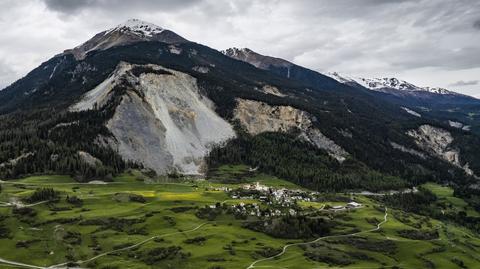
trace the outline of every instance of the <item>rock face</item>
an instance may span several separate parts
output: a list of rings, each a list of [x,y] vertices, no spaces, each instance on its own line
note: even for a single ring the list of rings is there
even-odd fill
[[[440,128],[434,127],[430,125],[422,125],[417,129],[408,131],[406,134],[414,138],[416,143],[421,148],[432,155],[440,158],[458,167],[463,169],[468,175],[473,175],[473,171],[469,167],[468,163],[463,165],[462,166],[460,155],[460,151],[452,147],[451,145],[454,139],[450,132]]]
[[[98,86],[83,96],[82,100],[71,107],[74,111],[93,109],[100,109],[106,104],[111,101],[114,95],[118,95],[118,88],[126,89],[122,94],[113,116],[106,125],[115,138],[108,140],[108,144],[116,148],[125,159],[138,162],[160,173],[175,171],[186,174],[200,174],[202,170],[203,159],[213,145],[223,142],[235,136],[233,129],[230,124],[215,113],[213,103],[206,97],[200,94],[196,79],[187,74],[154,65],[134,65],[127,63],[120,63],[110,77]]]
[[[102,164],[102,162],[98,159],[93,156],[87,152],[83,151],[78,151],[77,153],[81,158],[82,160],[91,166],[95,166],[98,164]]]
[[[321,149],[326,150],[329,154],[340,162],[344,161],[349,154],[330,139],[325,136],[317,129],[313,127],[314,118],[307,112],[288,106],[271,106],[265,103],[251,100],[237,99],[237,106],[234,111],[234,118],[240,121],[249,133],[254,135],[266,132],[286,132],[293,128],[297,128],[302,132],[302,136],[308,141]]]

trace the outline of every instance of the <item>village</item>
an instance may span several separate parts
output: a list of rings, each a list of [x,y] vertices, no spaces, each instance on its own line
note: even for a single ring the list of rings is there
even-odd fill
[[[298,189],[276,188],[263,185],[258,182],[248,184],[244,184],[240,188],[234,189],[224,186],[212,190],[228,192],[231,199],[226,201],[233,201],[237,200],[241,202],[230,206],[230,210],[236,215],[244,218],[250,216],[265,218],[277,216],[293,216],[299,214],[302,209],[298,204],[302,202],[321,202],[320,198],[321,194],[318,192]],[[340,205],[324,205],[317,210],[322,210],[334,212],[362,208],[362,204],[355,201],[350,201]],[[248,200],[258,200],[259,202],[255,202],[249,203]],[[211,205],[210,208],[215,209],[218,205]]]

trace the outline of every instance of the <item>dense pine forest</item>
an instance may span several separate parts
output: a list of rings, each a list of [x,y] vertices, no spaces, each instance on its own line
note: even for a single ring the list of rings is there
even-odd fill
[[[19,112],[1,116],[0,123],[0,177],[10,179],[30,174],[54,173],[67,174],[74,176],[77,180],[82,181],[94,179],[107,179],[129,167],[135,167],[135,165],[124,161],[113,149],[92,142],[98,134],[108,135],[108,131],[102,124],[103,120],[92,112],[78,113],[58,112],[54,109],[39,109],[33,114]],[[100,161],[93,163],[89,163],[81,156],[80,151],[88,152]]]

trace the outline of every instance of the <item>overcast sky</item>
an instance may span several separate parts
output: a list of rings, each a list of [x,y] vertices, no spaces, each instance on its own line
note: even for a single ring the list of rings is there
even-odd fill
[[[151,22],[175,32],[190,40],[221,50],[230,47],[246,47],[263,54],[280,57],[321,72],[334,71],[351,75],[369,77],[380,77],[395,76],[421,86],[443,87],[480,97],[480,1],[476,0],[169,0],[10,0],[0,0],[0,89],[8,85],[54,55],[88,40],[96,33],[115,26],[133,17]]]

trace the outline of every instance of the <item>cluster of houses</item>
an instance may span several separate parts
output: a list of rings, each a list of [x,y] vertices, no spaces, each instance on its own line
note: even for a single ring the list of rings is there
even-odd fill
[[[291,208],[287,209],[283,209],[281,210],[278,208],[272,209],[266,208],[262,209],[257,203],[247,204],[246,204],[242,202],[240,204],[236,205],[231,205],[231,208],[234,214],[239,215],[245,216],[245,217],[249,216],[264,217],[270,217],[279,216],[292,215],[292,216],[297,214],[296,210]]]
[[[319,192],[308,191],[297,189],[274,188],[263,185],[258,182],[243,185],[238,189],[232,189],[226,186],[211,188],[211,190],[222,191],[230,193],[230,197],[233,199],[247,200],[254,199],[266,204],[274,207],[270,208],[262,208],[256,203],[247,203],[241,202],[236,205],[231,205],[230,209],[232,213],[246,217],[250,216],[263,217],[268,217],[290,215],[295,215],[299,213],[293,207],[298,201],[313,202],[317,201],[320,194]],[[327,206],[322,210],[338,211],[361,208],[363,205],[354,201],[341,205]],[[213,204],[210,208],[216,208]]]
[[[316,192],[308,192],[301,190],[294,190],[283,188],[277,189],[269,187],[263,185],[256,181],[255,183],[243,185],[241,188],[246,191],[247,195],[237,194],[231,195],[232,199],[257,199],[268,204],[273,204],[282,206],[286,207],[291,205],[297,201],[314,201],[316,200],[315,196],[319,194]]]
[[[261,208],[258,203],[248,203],[240,202],[239,204],[230,206],[229,210],[236,215],[244,217],[252,216],[261,217],[271,217],[276,216],[293,215],[297,215],[297,210],[290,208],[277,208],[273,209],[267,208]],[[218,206],[218,204],[214,205],[207,206],[211,209],[216,209]]]
[[[234,191],[231,197],[233,199],[257,199],[270,205],[275,205],[283,207],[288,207],[297,202],[302,201],[309,202],[318,200],[319,193],[317,192],[306,191],[298,189],[274,188],[263,185],[258,182],[249,184],[245,184],[240,188],[246,191],[244,196],[241,192],[237,193],[236,195]],[[361,208],[363,205],[354,201],[352,201],[344,205],[336,205],[328,208],[329,210],[336,211]]]

